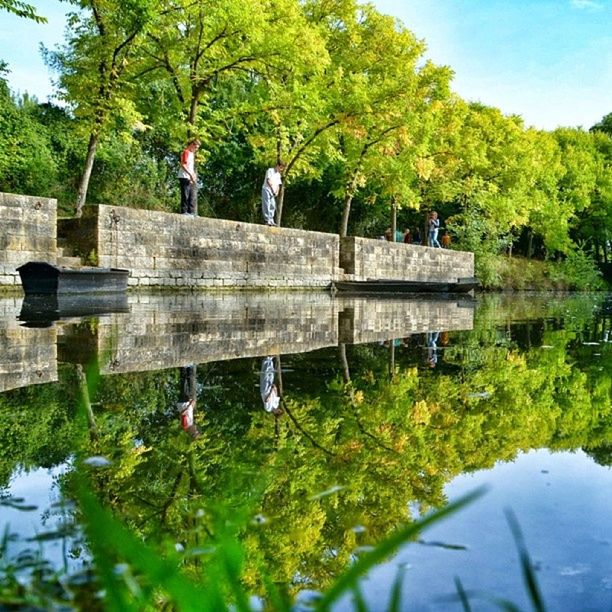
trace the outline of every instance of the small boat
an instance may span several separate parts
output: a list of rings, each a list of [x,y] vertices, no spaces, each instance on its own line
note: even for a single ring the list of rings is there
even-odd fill
[[[129,271],[124,269],[87,267],[77,268],[64,268],[44,262],[29,262],[16,269],[20,275],[23,288],[26,295],[37,294],[81,294],[122,292],[126,290],[129,275]]]
[[[469,278],[460,278],[455,282],[437,282],[415,281],[391,280],[343,281],[337,281],[333,282],[331,288],[333,293],[370,294],[407,294],[430,293],[447,294],[468,293],[480,287],[480,283],[478,279],[471,277]]]

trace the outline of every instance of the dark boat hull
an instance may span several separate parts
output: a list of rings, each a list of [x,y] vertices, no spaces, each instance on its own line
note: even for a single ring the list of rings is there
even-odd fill
[[[426,293],[447,294],[468,293],[480,287],[480,282],[474,278],[463,278],[456,281],[458,282],[426,282],[391,280],[344,281],[337,281],[332,284],[332,291],[341,293],[364,294],[411,294]]]
[[[20,275],[23,288],[26,295],[73,294],[111,293],[126,291],[129,274],[128,270],[109,268],[81,268],[73,269],[60,267],[44,262],[29,262],[17,268]]]

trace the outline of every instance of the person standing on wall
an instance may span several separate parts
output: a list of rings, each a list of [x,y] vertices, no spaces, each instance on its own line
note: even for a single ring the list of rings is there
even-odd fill
[[[442,236],[440,241],[443,248],[450,248],[451,241],[451,237],[448,231],[449,230],[445,230]]]
[[[181,214],[195,216],[197,212],[197,176],[195,168],[195,155],[200,146],[200,141],[196,139],[192,139],[187,145],[181,154],[178,176],[180,185],[181,197],[180,209]]]
[[[438,240],[438,234],[440,223],[437,212],[434,211],[430,213],[428,224],[428,247],[442,248]]]
[[[262,210],[264,221],[268,226],[275,226],[276,198],[280,190],[282,183],[282,176],[281,174],[285,167],[285,164],[279,160],[274,168],[269,168],[266,172],[264,182],[262,188]]]

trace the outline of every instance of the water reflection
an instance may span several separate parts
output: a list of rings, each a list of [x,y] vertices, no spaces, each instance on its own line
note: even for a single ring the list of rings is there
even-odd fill
[[[263,404],[264,410],[269,413],[279,417],[283,412],[280,406],[280,395],[275,381],[276,373],[275,360],[273,356],[267,356],[262,361],[260,375],[260,392]]]
[[[40,384],[57,381],[57,330],[53,328],[25,328],[20,325],[18,319],[22,300],[13,298],[0,299],[0,392],[36,384]]]
[[[333,299],[325,293],[283,294],[174,295],[130,296],[129,304],[101,305],[106,314],[97,316],[95,326],[87,323],[88,308],[80,318],[74,308],[68,318],[51,316],[53,326],[43,330],[20,326],[17,320],[27,308],[16,300],[0,300],[0,335],[4,340],[0,348],[0,375],[0,391],[57,379],[57,361],[87,364],[97,360],[102,375],[163,369],[247,357],[306,352],[343,343],[356,344],[390,340],[433,329],[465,330],[473,328],[474,302],[439,299],[387,300],[380,301],[363,298]]]
[[[177,403],[177,410],[181,424],[183,430],[193,438],[197,438],[200,434],[199,430],[195,422],[195,413],[197,401],[197,387],[196,378],[197,368],[194,364],[180,368],[179,381],[180,379],[180,389],[179,400]]]
[[[435,368],[437,364],[438,360],[438,348],[437,344],[440,336],[440,332],[431,331],[426,333],[427,351],[427,363],[430,368]]]
[[[304,588],[321,589],[351,560],[355,551],[371,546],[397,526],[445,501],[449,484],[459,476],[506,465],[530,449],[552,449],[551,460],[581,448],[602,465],[610,464],[612,352],[609,345],[610,315],[596,298],[510,300],[502,295],[474,303],[423,301],[330,300],[325,296],[225,296],[218,300],[204,296],[131,296],[130,311],[74,323],[56,322],[58,384],[18,388],[0,395],[1,484],[15,478],[20,466],[57,465],[77,453],[110,458],[113,467],[90,474],[97,494],[141,538],[162,549],[180,542],[183,563],[191,571],[206,563],[202,550],[214,544],[220,517],[244,531],[245,581],[251,592],[260,592],[260,563],[269,568],[271,579],[294,593]],[[435,555],[461,554],[488,546],[488,527],[499,508],[485,507],[475,527],[466,526],[460,537],[425,536],[424,542],[441,542],[446,546],[426,547]],[[99,389],[90,399],[96,434],[77,410],[79,369],[64,362],[85,362],[93,355],[100,359]],[[588,488],[590,473],[586,463],[579,482],[587,488],[576,497],[570,486],[554,500],[559,506],[573,497],[577,506],[572,520],[604,526],[610,522],[605,516],[590,517],[588,498],[602,493]],[[558,510],[547,506],[542,512],[548,519],[537,534],[538,553],[565,541],[553,523]],[[599,582],[596,601],[601,601],[609,550],[601,546],[590,551],[588,561]],[[36,419],[26,426],[16,417],[17,407],[36,412]],[[430,602],[425,579],[420,587],[419,601]],[[520,474],[514,471],[504,479],[518,488]],[[496,564],[496,549],[477,553]],[[241,521],[239,509],[246,505],[251,520]],[[284,418],[270,419],[270,413],[283,408]],[[207,410],[195,409],[204,396]],[[571,520],[566,518],[563,531],[571,530]],[[600,475],[597,487],[611,479]],[[525,484],[524,497],[534,491]],[[579,553],[572,547],[565,557]]]
[[[41,295],[26,295],[22,302],[19,319],[25,327],[47,327],[52,326],[53,322],[120,312],[129,312],[128,299],[126,293],[113,293],[111,294],[63,294]]]

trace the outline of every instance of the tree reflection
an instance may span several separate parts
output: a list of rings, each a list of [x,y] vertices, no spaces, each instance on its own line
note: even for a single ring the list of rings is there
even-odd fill
[[[557,315],[533,321],[530,329],[515,325],[495,307],[484,303],[473,332],[453,334],[450,339],[434,331],[424,339],[427,356],[444,348],[444,358],[435,369],[423,363],[423,341],[386,346],[339,346],[339,355],[283,357],[275,357],[231,363],[231,380],[215,373],[214,366],[142,374],[114,375],[101,379],[88,428],[71,428],[71,419],[57,420],[58,396],[49,387],[0,395],[0,410],[4,416],[0,436],[9,452],[2,447],[3,473],[9,473],[20,463],[57,461],[78,449],[80,455],[101,455],[112,461],[112,469],[92,473],[96,494],[141,537],[163,548],[178,543],[186,550],[185,567],[196,576],[206,557],[201,551],[216,543],[221,517],[240,531],[247,557],[244,579],[251,589],[258,590],[262,563],[276,582],[298,588],[305,583],[322,589],[361,546],[375,543],[392,529],[410,519],[410,507],[425,510],[443,504],[445,486],[454,476],[514,458],[519,452],[537,448],[566,449],[584,448],[600,463],[609,465],[611,431],[612,353],[605,337],[610,322],[576,308],[566,320]],[[35,442],[26,428],[8,429],[19,402],[30,409],[38,404],[47,429],[37,422]],[[71,435],[58,458],[58,442],[43,444],[56,436],[55,422]],[[188,436],[176,425],[177,406],[192,405],[193,412],[180,420]],[[206,410],[195,414],[198,388],[206,388]],[[245,527],[243,508],[257,520]],[[69,476],[63,485],[69,496],[71,484]],[[284,418],[269,418],[282,408]],[[68,409],[74,415],[74,391]]]

